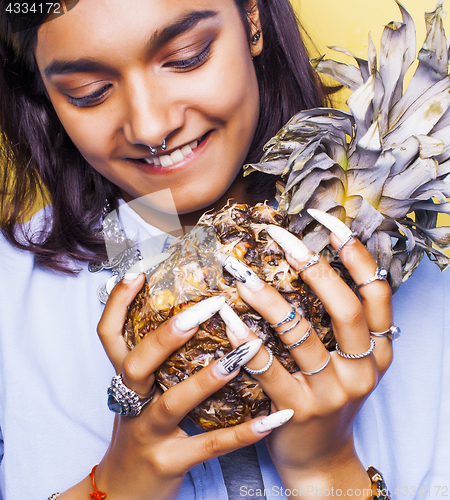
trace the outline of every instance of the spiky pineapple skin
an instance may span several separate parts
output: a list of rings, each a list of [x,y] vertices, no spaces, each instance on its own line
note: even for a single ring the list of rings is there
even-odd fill
[[[228,205],[218,212],[204,215],[192,232],[173,245],[172,254],[148,279],[130,307],[124,329],[124,337],[130,349],[137,344],[143,337],[167,319],[205,298],[216,295],[223,295],[245,323],[261,338],[287,370],[292,373],[299,369],[272,327],[254,310],[241,300],[237,291],[234,277],[222,269],[214,254],[219,251],[235,257],[245,262],[263,279],[274,287],[312,323],[316,332],[327,347],[332,350],[335,344],[330,319],[322,304],[311,290],[288,264],[282,250],[270,237],[265,229],[269,223],[285,227],[289,224],[286,216],[267,204],[259,204],[253,207],[235,204]],[[236,425],[257,416],[266,415],[270,412],[270,400],[253,377],[242,370],[235,378],[189,413],[190,418],[201,428],[208,430]],[[218,313],[201,325],[193,338],[169,357],[156,371],[156,379],[163,391],[168,389],[232,350],[226,334],[225,326]]]

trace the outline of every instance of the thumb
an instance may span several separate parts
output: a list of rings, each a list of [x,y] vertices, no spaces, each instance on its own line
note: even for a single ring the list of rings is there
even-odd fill
[[[97,332],[107,355],[114,367],[117,373],[121,373],[124,360],[128,353],[130,352],[124,341],[122,333],[128,309],[128,307],[144,284],[145,274],[141,274],[132,280],[121,280],[113,289],[107,301],[102,315],[97,327]]]

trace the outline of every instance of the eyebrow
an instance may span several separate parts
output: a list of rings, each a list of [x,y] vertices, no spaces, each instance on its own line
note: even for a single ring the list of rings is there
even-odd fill
[[[192,29],[202,20],[211,18],[217,16],[218,12],[210,10],[190,12],[174,23],[166,27],[161,32],[155,31],[147,45],[147,53],[155,52],[175,38]],[[76,73],[87,73],[110,69],[105,64],[87,59],[79,59],[74,61],[56,60],[51,62],[44,70],[44,74],[47,79],[55,75],[64,75]]]

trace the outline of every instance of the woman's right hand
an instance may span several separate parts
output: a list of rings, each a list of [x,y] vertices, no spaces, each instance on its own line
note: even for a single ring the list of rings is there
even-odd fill
[[[235,358],[231,373],[227,373],[221,360],[215,361],[197,373],[164,392],[157,389],[153,399],[137,417],[116,416],[111,444],[95,472],[95,481],[99,490],[107,493],[108,500],[121,499],[148,499],[150,494],[159,500],[176,498],[186,472],[197,464],[255,442],[268,435],[270,431],[260,432],[254,421],[244,423],[235,427],[217,430],[190,437],[179,426],[180,421],[197,405],[236,376],[240,366],[250,360],[249,355],[237,365]],[[130,351],[126,346],[122,336],[122,328],[126,318],[127,308],[143,285],[145,275],[141,275],[132,282],[121,281],[113,290],[108,300],[98,327],[98,333],[106,352],[118,374],[122,374],[124,384],[141,395],[151,394],[155,381],[154,372],[167,357],[187,342],[198,329],[198,325],[219,310],[225,301],[220,297],[206,299],[170,319],[151,332]],[[81,483],[61,496],[65,499],[86,499],[93,489],[89,476]],[[252,351],[251,357],[259,350],[260,340]]]

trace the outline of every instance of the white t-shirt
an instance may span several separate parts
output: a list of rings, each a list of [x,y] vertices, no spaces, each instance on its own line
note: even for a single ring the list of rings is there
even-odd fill
[[[4,442],[4,451],[0,469],[0,500],[44,500],[54,492],[64,490],[83,479],[94,465],[101,460],[110,441],[114,416],[106,407],[106,391],[114,372],[95,331],[104,306],[97,299],[97,288],[108,279],[112,272],[89,273],[84,263],[78,276],[69,276],[36,267],[33,254],[12,248],[1,236],[0,245],[0,426]],[[425,258],[419,268],[394,297],[395,322],[402,328],[402,337],[394,345],[394,363],[358,415],[355,426],[355,441],[358,452],[365,466],[373,465],[381,470],[394,497],[423,498],[450,495],[450,434],[447,428],[450,418],[449,340],[450,336],[450,271],[441,275],[437,267]],[[180,500],[215,500],[227,498],[218,461],[213,459],[204,466],[195,467],[187,476],[179,496]],[[147,224],[125,204],[120,212],[127,234],[138,239],[154,238],[156,252],[162,251],[165,239],[157,236],[161,233]],[[267,497],[281,497],[281,482],[262,442],[257,447]],[[39,225],[42,212],[33,219],[33,225]]]

